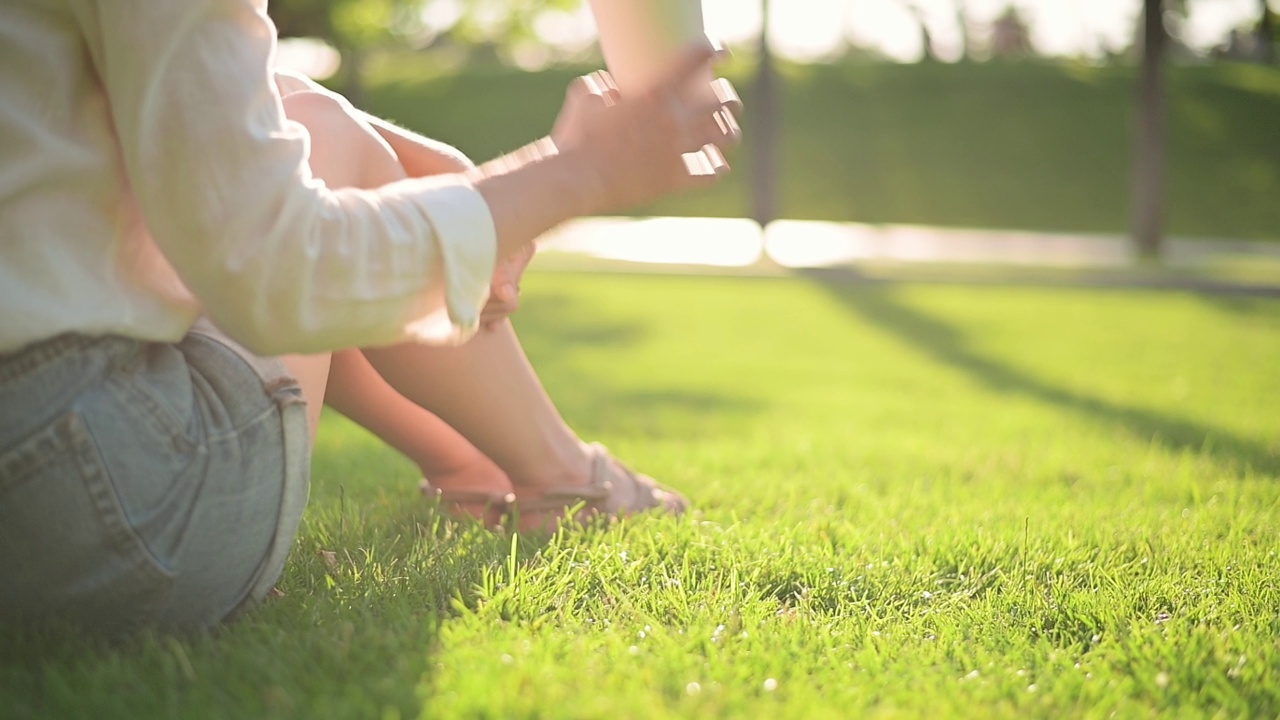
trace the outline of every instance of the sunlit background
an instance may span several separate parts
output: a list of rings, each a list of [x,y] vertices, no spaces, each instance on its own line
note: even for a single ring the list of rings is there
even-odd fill
[[[614,260],[713,266],[755,266],[763,256],[782,266],[928,261],[1112,267],[1157,256],[1167,263],[1199,263],[1207,256],[1244,248],[1251,267],[1259,256],[1280,257],[1280,138],[1275,131],[1280,104],[1276,7],[1263,0],[1161,0],[1111,0],[701,0],[707,33],[735,50],[736,59],[722,67],[746,100],[746,142],[732,160],[739,171],[711,191],[668,198],[622,219],[591,219],[559,228],[542,245]],[[587,0],[273,0],[270,7],[282,33],[280,61],[328,83],[370,109],[453,144],[482,161],[528,142],[550,127],[564,86],[573,75],[603,65]],[[1149,52],[1142,34],[1146,17],[1160,17],[1160,50]]]
[[[991,27],[1012,8],[1026,25],[1034,52],[1042,56],[1099,59],[1125,50],[1133,44],[1141,0],[922,0],[906,3],[893,0],[788,0],[771,4],[769,40],[774,51],[784,58],[802,62],[827,60],[856,49],[892,62],[917,62],[924,56],[923,30],[928,33],[938,60],[956,61],[964,54],[967,39],[970,53],[981,55],[990,44]],[[536,36],[516,45],[512,60],[526,69],[538,69],[562,57],[575,57],[592,50],[595,42],[595,24],[585,3],[571,12],[549,8],[538,15],[531,24]],[[1179,43],[1194,53],[1205,54],[1224,43],[1230,31],[1256,20],[1258,0],[1190,0],[1176,30]],[[761,30],[761,4],[739,0],[703,0],[704,16],[709,33],[733,46],[755,42]],[[469,2],[465,0],[432,0],[422,11],[418,43],[448,31],[471,9],[480,25],[500,26],[505,11],[500,3]],[[323,78],[337,71],[338,55],[313,42],[284,44],[287,61]]]
[[[951,0],[921,0],[913,5],[919,9],[918,18],[905,4],[883,0],[791,0],[772,4],[770,40],[778,53],[794,59],[823,58],[850,44],[877,50],[893,60],[909,63],[920,59],[923,52],[920,22],[925,23],[941,60],[959,59],[966,25],[971,34],[984,35],[983,31],[1011,6],[1019,11],[1031,30],[1031,40],[1039,55],[1097,57],[1126,48],[1132,41],[1140,3],[1126,0],[1023,0],[1013,3],[1002,0],[968,0],[959,4]],[[1220,42],[1229,30],[1253,18],[1258,13],[1256,0],[1210,0],[1190,3],[1182,38],[1191,47],[1204,52]],[[758,5],[730,0],[704,0],[709,27],[735,40],[758,35],[761,20]]]

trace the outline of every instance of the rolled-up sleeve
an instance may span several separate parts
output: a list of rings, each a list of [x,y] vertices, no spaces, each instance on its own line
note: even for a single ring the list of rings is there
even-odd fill
[[[265,354],[297,353],[389,344],[405,340],[456,341],[475,331],[495,264],[496,238],[492,217],[481,195],[461,176],[407,179],[372,190],[328,188],[309,173],[307,132],[287,121],[270,72],[276,30],[251,0],[84,0],[77,8],[91,59],[106,90],[121,151],[122,168],[154,241],[215,323],[253,351]]]

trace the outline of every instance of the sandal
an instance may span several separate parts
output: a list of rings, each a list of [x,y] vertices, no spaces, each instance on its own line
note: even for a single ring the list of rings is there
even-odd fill
[[[444,509],[452,516],[464,519],[479,519],[488,527],[500,527],[509,515],[515,500],[515,495],[509,492],[505,493],[475,490],[447,490],[435,487],[424,477],[420,482],[420,490],[425,497],[437,500]],[[478,506],[483,508],[480,515],[471,512],[467,506]]]
[[[533,499],[513,502],[510,507],[518,519],[520,512],[532,514],[548,512],[566,512],[574,506],[585,503],[585,507],[574,513],[573,519],[580,521],[599,515],[614,519],[650,511],[661,512],[677,516],[683,514],[690,504],[685,497],[648,476],[637,473],[612,456],[604,446],[594,442],[586,448],[591,458],[591,469],[588,483],[584,485],[552,488]]]

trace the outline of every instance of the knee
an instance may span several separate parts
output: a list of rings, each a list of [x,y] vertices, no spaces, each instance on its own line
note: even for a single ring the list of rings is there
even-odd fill
[[[342,97],[310,90],[290,93],[282,101],[287,118],[304,126],[313,138],[354,132],[358,123],[352,107]]]
[[[332,187],[376,187],[403,177],[404,172],[394,154],[374,128],[361,118],[352,106],[339,96],[317,91],[302,91],[287,95],[282,101],[287,118],[302,125],[310,135],[311,155],[309,161],[314,175],[324,180]]]

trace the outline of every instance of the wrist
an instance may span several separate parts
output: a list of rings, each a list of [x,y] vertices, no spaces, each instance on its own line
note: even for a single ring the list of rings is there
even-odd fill
[[[570,218],[598,212],[603,208],[597,182],[589,174],[589,164],[574,153],[561,153],[550,139],[544,138],[517,151],[486,163],[465,174],[489,205],[498,239],[499,257],[508,257],[543,233]]]
[[[592,164],[589,157],[580,150],[575,149],[562,152],[558,150],[547,162],[547,179],[558,187],[569,214],[565,219],[600,214],[607,210],[598,169]]]

